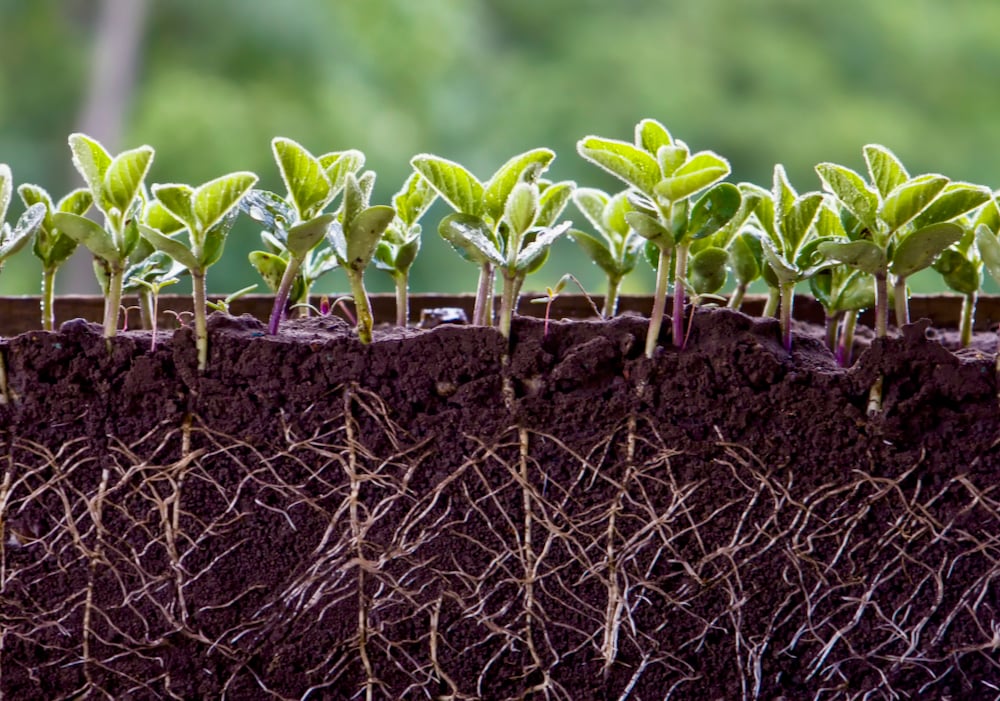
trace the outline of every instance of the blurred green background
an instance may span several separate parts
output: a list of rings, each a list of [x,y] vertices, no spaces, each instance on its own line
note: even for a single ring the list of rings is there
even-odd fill
[[[258,171],[264,187],[280,187],[268,144],[273,135],[293,137],[315,152],[359,147],[379,176],[374,202],[387,202],[408,174],[410,156],[426,151],[462,162],[483,179],[512,154],[546,144],[560,154],[548,176],[617,191],[619,185],[575,155],[575,142],[587,133],[628,140],[638,119],[654,116],[694,148],[712,148],[732,160],[734,181],[750,180],[769,187],[773,164],[782,162],[800,192],[820,187],[812,165],[829,159],[861,170],[861,147],[872,141],[890,146],[914,172],[931,171],[1000,188],[1000,40],[1000,4],[993,0],[816,0],[183,0],[0,0],[0,160],[12,166],[16,182],[39,182],[58,196],[80,183],[70,164],[66,136],[83,129],[114,151],[147,143],[158,149],[149,182],[200,182],[237,168]],[[439,204],[424,219],[424,248],[413,269],[414,291],[473,291],[476,272],[438,238],[435,227],[447,210]],[[254,225],[243,221],[232,234],[223,261],[208,274],[211,292],[231,291],[258,281],[245,256],[260,243]],[[572,271],[594,292],[602,292],[601,276],[568,241],[561,241],[528,288],[540,289]],[[26,250],[0,274],[0,294],[36,294],[40,269]],[[78,252],[71,269],[61,273],[61,292],[97,292],[88,257]],[[316,292],[346,291],[346,279],[336,270],[317,284]],[[650,292],[652,275],[645,267],[625,285],[629,292]],[[372,291],[391,290],[388,276],[374,269],[368,276]],[[916,284],[941,287],[931,274]],[[584,222],[571,205],[566,216]]]

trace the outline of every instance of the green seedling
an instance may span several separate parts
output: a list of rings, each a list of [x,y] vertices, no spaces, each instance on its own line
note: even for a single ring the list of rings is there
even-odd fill
[[[257,181],[257,176],[249,172],[235,172],[215,179],[195,188],[185,184],[162,184],[153,186],[152,192],[167,213],[179,222],[187,230],[187,242],[179,237],[172,237],[142,223],[138,227],[141,235],[154,249],[164,253],[188,270],[192,279],[195,336],[199,370],[204,371],[207,366],[208,353],[206,276],[208,268],[217,262],[222,254],[226,238],[235,221],[239,202]]]
[[[421,154],[411,159],[412,166],[456,212],[440,222],[439,233],[465,259],[479,266],[480,272],[472,323],[476,325],[492,325],[495,270],[502,265],[508,267],[512,256],[516,259],[521,245],[538,236],[538,232],[523,232],[515,237],[507,217],[511,197],[518,184],[537,183],[556,155],[552,150],[541,148],[514,156],[498,169],[488,181],[482,183],[460,164],[430,154]],[[563,182],[539,187],[535,205],[539,228],[547,221],[551,225],[562,211],[573,188],[573,183]],[[543,263],[547,255],[547,248],[534,247],[534,262]],[[522,206],[531,196],[522,189],[519,195],[523,200],[515,209],[520,217],[528,210]]]
[[[149,327],[152,332],[152,337],[150,350],[155,352],[157,340],[158,301],[163,288],[170,286],[179,282],[179,278],[166,272],[147,277],[135,276],[128,277],[128,281],[137,288],[147,291],[150,302],[149,317]],[[146,324],[146,313],[140,305],[140,313],[143,317],[143,323]]]
[[[139,301],[139,310],[143,329],[154,330],[156,323],[156,319],[159,289],[173,283],[167,281],[176,280],[187,271],[183,265],[174,260],[164,253],[155,249],[146,239],[141,238],[129,255],[129,264],[125,271],[123,293],[136,293]],[[144,201],[140,223],[168,236],[178,233],[184,228],[182,223],[172,216],[158,201],[149,199],[144,191],[142,197]]]
[[[389,273],[394,282],[396,297],[396,325],[403,327],[407,326],[409,319],[408,285],[410,269],[420,249],[422,228],[418,222],[437,197],[437,193],[421,175],[415,172],[408,177],[401,190],[394,195],[393,202],[396,214],[377,247],[373,261],[377,268]]]
[[[622,279],[633,271],[637,263],[644,240],[628,223],[625,216],[632,209],[625,191],[611,196],[600,190],[592,188],[577,188],[572,195],[573,202],[600,237],[577,229],[570,230],[568,235],[607,276],[607,290],[601,314],[602,318],[610,318],[616,314],[619,296],[619,289]]]
[[[6,221],[7,212],[13,193],[13,180],[11,171],[8,165],[0,163],[0,270],[7,260],[24,247],[41,227],[47,214],[46,206],[41,203],[30,204],[12,229]],[[7,383],[6,366],[1,354],[0,357],[0,403],[6,404],[9,396]]]
[[[105,293],[105,304],[103,324],[105,337],[111,339],[116,333],[125,273],[131,254],[140,240],[138,221],[143,205],[142,188],[155,152],[149,145],[125,151],[113,157],[96,140],[76,132],[69,137],[73,163],[85,181],[94,203],[103,216],[103,226],[73,211],[63,211],[52,213],[53,226],[67,236],[86,247],[94,254],[96,271]]]
[[[256,284],[242,288],[235,292],[230,294],[225,297],[214,302],[208,300],[207,304],[208,308],[226,314],[230,314],[230,307],[233,302],[248,294],[257,288]]]
[[[38,185],[23,184],[18,187],[18,192],[24,204],[29,207],[39,204],[45,207],[45,216],[37,231],[32,248],[34,254],[42,263],[42,296],[41,305],[42,329],[50,331],[54,329],[54,313],[53,306],[56,271],[66,262],[76,249],[78,245],[77,241],[64,233],[55,226],[53,215],[57,212],[66,212],[84,216],[93,203],[93,197],[89,189],[79,188],[69,193],[55,204],[47,191]]]
[[[816,166],[816,171],[826,187],[860,224],[861,235],[857,239],[823,242],[818,248],[822,255],[873,275],[875,282],[875,314],[876,336],[883,337],[888,332],[889,284],[892,279],[897,326],[909,322],[906,280],[912,274],[930,266],[941,252],[961,239],[962,227],[950,221],[987,202],[991,194],[983,188],[963,183],[952,183],[942,175],[930,174],[911,177],[896,156],[883,146],[868,145],[864,149],[869,181],[851,169],[833,163],[822,163]]]
[[[543,337],[547,337],[550,317],[551,307],[569,282],[573,282],[580,290],[590,305],[596,317],[604,318],[604,316],[599,310],[591,297],[577,278],[571,274],[567,273],[561,277],[554,287],[545,287],[546,296],[532,299],[531,303],[542,303],[546,304],[546,309],[544,318]]]
[[[617,177],[634,189],[630,201],[634,210],[625,215],[629,225],[656,247],[658,253],[656,290],[646,345],[646,356],[653,357],[666,304],[667,288],[672,275],[674,286],[673,321],[673,343],[680,348],[683,344],[683,314],[686,276],[688,271],[688,255],[692,241],[717,234],[739,211],[741,197],[738,189],[731,185],[713,187],[693,207],[690,202],[694,195],[713,186],[730,173],[729,162],[710,150],[691,154],[685,142],[674,140],[660,122],[647,118],[636,126],[634,143],[593,136],[586,137],[578,142],[577,149],[581,156]]]
[[[783,166],[777,165],[774,170],[773,184],[771,193],[759,188],[755,215],[765,234],[760,239],[766,267],[763,272],[766,278],[772,276],[780,293],[779,315],[783,344],[786,350],[792,350],[791,323],[796,285],[810,278],[829,263],[819,256],[816,249],[822,238],[816,224],[824,199],[822,193],[814,192],[799,195],[789,183]]]
[[[345,270],[350,284],[357,317],[356,329],[361,343],[370,343],[372,339],[373,318],[369,299],[364,284],[364,272],[373,258],[378,245],[396,214],[392,207],[383,205],[370,206],[369,201],[374,182],[374,174],[369,171],[359,181],[353,173],[347,173],[342,206],[338,215],[326,229],[326,237],[337,263]]]
[[[252,219],[264,225],[262,239],[269,250],[252,252],[249,259],[275,294],[275,301],[269,323],[269,333],[276,334],[289,303],[301,305],[308,302],[311,287],[319,277],[339,265],[331,249],[316,250],[337,218],[337,213],[325,211],[333,200],[344,190],[348,175],[357,173],[364,166],[365,154],[355,150],[332,152],[317,157],[293,140],[279,137],[272,140],[272,152],[288,194],[283,197],[270,191],[254,190],[242,201],[241,208]]]

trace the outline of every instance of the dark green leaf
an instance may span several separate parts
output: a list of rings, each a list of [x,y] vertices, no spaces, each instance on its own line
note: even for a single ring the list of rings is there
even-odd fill
[[[716,292],[724,286],[727,278],[727,272],[728,254],[726,250],[716,247],[710,247],[700,251],[689,260],[688,279],[696,294],[711,294]]]
[[[763,252],[760,237],[747,231],[739,234],[733,239],[729,251],[729,257],[733,267],[734,274],[738,282],[748,284],[760,277],[763,258]]]
[[[946,249],[933,264],[933,268],[942,276],[946,284],[952,289],[964,295],[969,295],[977,293],[981,285],[981,276],[978,268],[955,249]]]
[[[874,278],[869,274],[859,270],[854,270],[841,287],[838,295],[833,302],[835,311],[860,311],[875,307]]]
[[[417,238],[400,246],[396,254],[395,261],[395,269],[401,273],[406,273],[410,268],[415,260],[420,248],[420,239]]]
[[[728,224],[740,209],[742,198],[740,191],[735,185],[728,183],[721,183],[708,191],[695,203],[691,211],[688,229],[688,234],[691,239],[695,240],[707,237],[716,233]]]
[[[889,269],[892,274],[904,278],[931,265],[936,257],[945,249],[961,239],[963,231],[961,227],[952,223],[933,224],[909,234],[899,241],[892,255],[892,261]]]
[[[994,233],[984,224],[980,224],[976,228],[975,234],[977,247],[981,258],[990,276],[996,281],[1000,282],[1000,241]]]

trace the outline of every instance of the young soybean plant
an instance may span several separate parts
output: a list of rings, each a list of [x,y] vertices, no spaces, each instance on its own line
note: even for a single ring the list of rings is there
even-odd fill
[[[47,191],[42,187],[31,184],[22,184],[17,190],[24,204],[29,207],[39,204],[45,207],[45,215],[34,239],[32,251],[42,264],[42,297],[41,304],[42,326],[44,330],[50,331],[54,329],[54,316],[53,305],[56,273],[77,248],[78,243],[55,226],[53,215],[57,212],[67,212],[83,216],[93,203],[93,197],[89,190],[82,188],[72,191],[55,204]]]
[[[683,310],[689,251],[692,241],[714,234],[734,217],[740,206],[740,194],[735,185],[709,190],[693,208],[690,201],[695,194],[712,186],[730,173],[729,162],[709,150],[691,154],[685,142],[673,139],[663,125],[653,119],[645,119],[636,126],[634,143],[588,135],[578,142],[578,151],[582,157],[619,178],[635,190],[631,202],[635,211],[626,214],[627,222],[658,249],[657,282],[645,353],[652,358],[665,308],[668,283],[672,273],[674,283],[673,342],[678,347],[683,346]]]
[[[628,223],[625,216],[632,208],[625,191],[612,196],[596,188],[577,188],[573,193],[572,198],[575,205],[598,233],[599,237],[577,229],[570,230],[568,236],[580,246],[592,261],[601,268],[607,278],[607,290],[601,316],[606,319],[616,315],[621,280],[635,269],[644,240]]]
[[[154,151],[149,145],[125,151],[113,157],[96,140],[79,133],[73,133],[69,138],[73,164],[86,182],[94,204],[103,215],[104,225],[100,225],[74,211],[60,211],[52,215],[52,225],[67,236],[88,248],[95,255],[95,268],[105,291],[104,336],[110,340],[116,333],[125,272],[131,254],[139,241],[138,216],[143,205],[142,193],[143,183],[154,156]]]
[[[396,326],[406,327],[409,319],[408,283],[410,269],[420,249],[422,228],[418,222],[437,197],[437,193],[419,173],[414,172],[407,179],[399,192],[394,195],[393,200],[396,215],[376,249],[374,260],[376,267],[390,274],[394,281],[396,293]]]
[[[365,154],[355,150],[328,153],[317,157],[293,140],[277,136],[272,142],[272,152],[288,194],[283,197],[270,191],[254,190],[242,202],[241,209],[253,219],[267,227],[261,236],[270,251],[256,251],[250,254],[250,260],[276,294],[268,331],[276,335],[291,296],[294,302],[305,305],[312,285],[319,276],[337,266],[331,251],[317,254],[315,250],[336,218],[336,213],[323,213],[329,204],[344,190],[348,174],[354,174],[364,166]]]
[[[152,192],[165,210],[187,229],[188,241],[168,236],[144,224],[139,225],[140,234],[155,249],[164,253],[188,269],[192,279],[195,325],[195,334],[199,370],[204,371],[207,365],[208,352],[206,276],[208,268],[219,260],[223,251],[225,240],[234,223],[239,201],[257,181],[257,176],[249,172],[235,172],[210,181],[196,188],[185,184],[162,184],[153,186]]]
[[[359,181],[352,172],[346,175],[343,203],[338,215],[326,229],[326,236],[337,262],[346,272],[350,285],[357,315],[357,330],[360,342],[367,344],[372,340],[373,318],[369,299],[364,284],[364,272],[373,258],[378,245],[396,214],[392,207],[383,205],[369,206],[369,200],[374,184],[374,173],[368,170]]]
[[[534,182],[545,172],[556,155],[551,149],[539,148],[514,156],[501,166],[485,184],[481,182],[460,164],[429,154],[418,155],[411,159],[411,165],[456,212],[440,222],[439,233],[463,258],[481,267],[472,324],[492,325],[494,279],[496,267],[504,263],[504,255],[499,255],[500,249],[509,250],[509,225],[505,218],[509,198],[518,182]],[[550,211],[560,203],[564,204],[573,186],[569,183],[558,183],[547,187],[539,197],[539,210]]]
[[[863,235],[855,240],[826,241],[817,247],[822,255],[873,275],[875,282],[875,298],[876,336],[883,337],[887,334],[889,302],[889,280],[893,282],[897,325],[909,323],[906,279],[914,273],[930,266],[942,251],[962,239],[962,228],[951,220],[985,203],[990,197],[989,190],[965,183],[951,183],[945,176],[932,174],[911,177],[897,157],[884,147],[877,145],[863,147],[870,183],[853,170],[833,163],[822,163],[816,166],[816,171],[826,187],[860,224]]]

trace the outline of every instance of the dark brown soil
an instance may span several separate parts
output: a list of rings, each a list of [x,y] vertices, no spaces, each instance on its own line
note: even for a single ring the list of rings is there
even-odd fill
[[[13,401],[0,411],[6,460],[0,485],[0,697],[7,699],[109,698],[468,699],[990,699],[1000,694],[1000,427],[992,336],[984,336],[973,350],[953,353],[923,324],[911,325],[900,338],[871,342],[852,369],[840,369],[818,339],[821,330],[800,325],[792,354],[783,351],[776,323],[722,310],[698,311],[686,350],[665,346],[652,361],[642,357],[646,321],[634,316],[592,323],[516,320],[510,349],[493,329],[442,326],[430,331],[382,330],[366,348],[338,318],[295,321],[274,338],[253,317],[211,317],[211,368],[199,376],[190,329],[161,335],[153,353],[148,332],[125,332],[107,349],[97,325],[72,320],[57,333],[29,332],[4,342]],[[869,390],[882,377],[883,411],[868,416]]]

